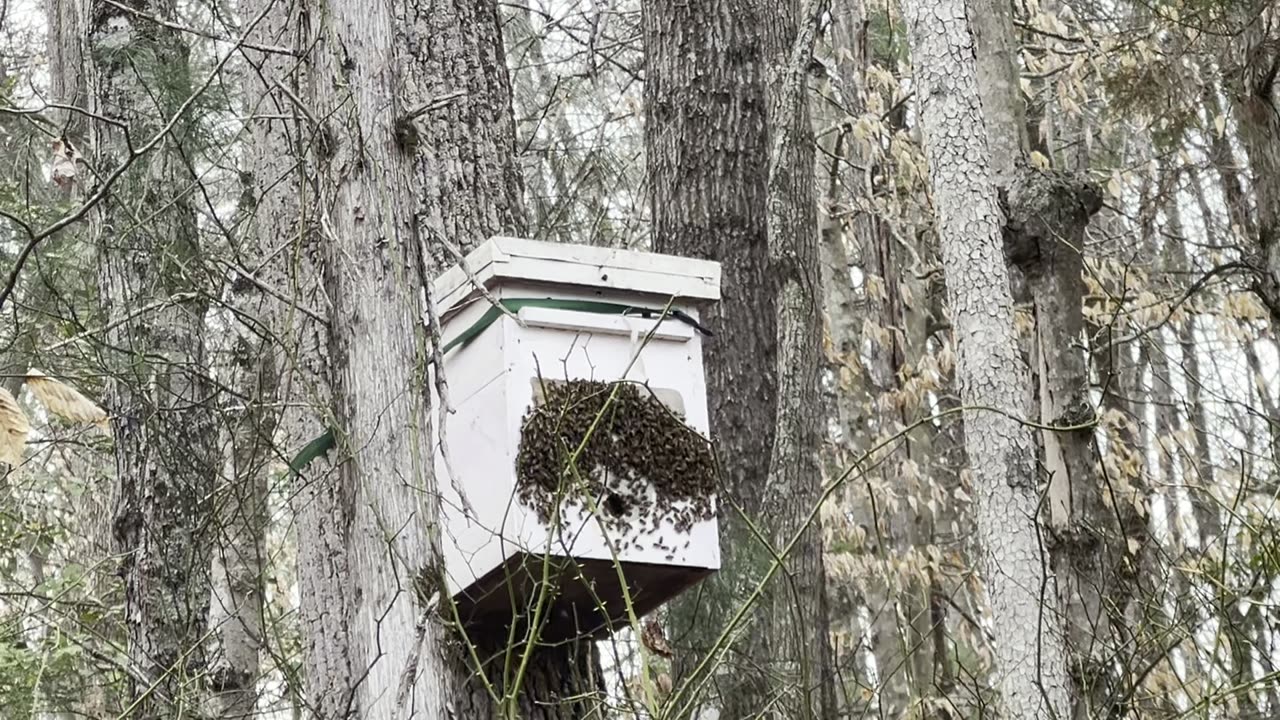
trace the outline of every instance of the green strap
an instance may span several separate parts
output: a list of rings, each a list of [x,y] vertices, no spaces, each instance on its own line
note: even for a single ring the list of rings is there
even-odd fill
[[[637,314],[647,317],[657,317],[663,314],[663,309],[600,301],[547,298],[512,298],[499,300],[498,304],[513,314],[526,307],[538,307],[570,310],[602,314]],[[481,334],[504,314],[498,306],[491,307],[474,323],[442,348],[442,356],[456,347],[464,347]],[[291,472],[299,473],[314,459],[328,452],[335,444],[335,435],[330,429],[306,445],[289,465]],[[710,335],[710,331],[679,310],[670,310],[669,315],[691,325],[700,332]]]
[[[290,463],[289,466],[291,473],[298,474],[312,461],[317,457],[326,453],[335,445],[335,437],[334,432],[330,429],[306,445]]]
[[[620,314],[636,313],[651,316],[660,316],[663,310],[610,302],[585,300],[546,298],[511,298],[497,301],[501,308],[492,305],[477,321],[443,347],[441,354],[446,354],[455,347],[464,347],[482,333],[503,315],[502,309],[515,313],[526,307],[538,307],[571,310],[602,314]]]

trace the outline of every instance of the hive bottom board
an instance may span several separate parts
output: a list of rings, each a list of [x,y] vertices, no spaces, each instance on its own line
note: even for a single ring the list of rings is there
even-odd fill
[[[545,571],[550,579],[542,614],[544,621],[540,635],[543,641],[589,636],[605,636],[629,623],[618,570],[612,560],[578,559],[561,556],[528,555],[523,553],[514,556],[455,597],[459,616],[469,633],[507,632],[513,622],[520,626],[530,621],[538,599],[539,582]],[[639,563],[624,563],[622,569],[630,589],[631,602],[637,617],[642,617],[662,603],[712,573],[711,569]]]

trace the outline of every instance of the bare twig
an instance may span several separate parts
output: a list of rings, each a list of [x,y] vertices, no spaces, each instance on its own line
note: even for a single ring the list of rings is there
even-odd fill
[[[427,248],[419,230],[418,217],[412,219],[412,231],[416,246],[412,250],[416,256],[416,266],[422,287],[424,324],[428,332],[433,365],[432,376],[438,402],[439,426],[436,438],[451,486],[458,496],[465,515],[474,519],[476,515],[454,470],[446,438],[448,417],[452,412],[448,398],[448,389],[444,369],[440,320],[437,313],[426,267]]]
[[[454,258],[472,286],[483,298],[522,328],[526,327],[526,323],[516,314],[507,308],[481,283],[468,266],[465,257],[460,250],[447,239],[442,236],[438,240]]]
[[[280,90],[306,117],[311,124],[313,128],[321,128],[321,124],[302,100],[286,86],[281,83],[277,80],[273,80],[273,85],[276,89]]]
[[[402,120],[411,121],[424,114],[445,108],[454,101],[466,95],[465,91],[458,90],[441,95],[431,99],[409,110],[402,116]]]
[[[220,260],[226,265],[232,269],[243,279],[251,283],[261,291],[284,303],[292,309],[296,309],[325,327],[329,326],[329,320],[287,296],[275,290],[268,285],[257,279],[254,274],[239,264],[228,260]]]
[[[4,287],[0,289],[0,310],[14,290],[25,264],[40,242],[83,218],[87,213],[105,198],[115,184],[132,166],[137,159],[154,149],[173,129],[179,120],[184,116],[220,75],[231,58],[245,42],[253,29],[272,8],[268,3],[261,12],[248,23],[244,31],[225,55],[220,58],[204,80],[178,108],[159,130],[139,148],[133,148],[127,130],[124,138],[129,148],[129,155],[101,184],[97,191],[78,208],[35,234],[28,232],[29,239],[17,256]]]
[[[128,315],[94,329],[86,330],[44,348],[43,352],[51,352],[90,336],[106,332],[121,325],[129,322],[150,312],[198,298],[200,294],[193,292],[175,294],[131,311]]]

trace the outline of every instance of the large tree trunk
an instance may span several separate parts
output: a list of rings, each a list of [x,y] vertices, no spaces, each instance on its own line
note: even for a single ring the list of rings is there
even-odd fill
[[[145,155],[133,152],[158,133],[192,92],[185,45],[180,33],[149,18],[176,19],[172,2],[136,2],[137,14],[112,3],[95,1],[87,31],[96,77],[97,111],[128,128],[129,145],[121,127],[99,122],[96,150],[100,178],[127,166],[99,209],[100,292],[108,320],[104,348],[110,374],[108,402],[115,439],[117,477],[122,491],[113,526],[123,566],[132,716],[161,718],[193,713],[200,700],[209,591],[211,494],[218,471],[210,385],[205,367],[203,273],[194,214],[181,190],[193,181],[176,147],[186,140],[190,119],[180,117],[164,139]]]
[[[415,118],[410,151],[415,149],[414,178],[422,188],[421,219],[437,270],[446,269],[458,260],[448,244],[465,253],[495,233],[527,233],[527,222],[523,199],[523,183],[515,156],[515,134],[510,85],[496,3],[449,0],[425,8],[409,7],[396,10],[394,42],[405,102],[415,111],[430,103],[430,109]]]
[[[395,48],[404,76],[403,93],[417,108],[432,100],[434,109],[418,117],[415,176],[423,189],[418,214],[422,236],[434,263],[428,272],[439,273],[487,238],[501,234],[524,236],[528,229],[521,174],[517,158],[510,82],[496,3],[447,0],[413,14],[408,8],[396,18]],[[477,669],[455,641],[444,648],[453,683],[450,699],[458,717],[563,720],[598,717],[603,679],[596,643],[583,640],[511,648],[503,632],[500,645],[482,634],[469,637],[486,665]],[[528,665],[518,683],[502,666],[508,657],[517,662],[525,652],[530,652]],[[475,676],[482,671],[498,695],[496,700]]]
[[[703,315],[703,322],[715,332],[704,344],[711,435],[715,442],[723,484],[720,512],[722,570],[671,606],[669,634],[676,644],[675,673],[680,678],[707,653],[741,597],[738,589],[762,558],[755,540],[737,512],[758,520],[772,447],[777,389],[776,369],[777,315],[766,237],[765,217],[767,137],[759,35],[740,0],[697,6],[672,0],[653,0],[644,4],[646,150],[655,251],[716,260],[722,264],[721,301]],[[747,705],[741,689],[768,684],[757,655],[737,652],[724,661],[730,671],[715,675],[724,717],[739,718],[759,709]]]
[[[593,644],[585,642],[535,649],[518,688],[504,673],[504,653],[525,651],[488,644],[488,638],[469,637],[484,665],[474,668],[459,636],[439,612],[443,579],[438,547],[439,518],[424,373],[429,346],[421,324],[420,293],[429,274],[491,234],[525,231],[520,179],[514,155],[510,97],[496,7],[489,3],[452,2],[391,8],[332,1],[315,20],[314,118],[325,118],[315,150],[322,174],[318,199],[329,309],[335,473],[313,479],[314,522],[300,528],[300,545],[317,547],[299,560],[303,594],[315,597],[304,611],[308,692],[315,714],[324,718],[575,718],[589,715],[600,679]]]
[[[994,623],[996,670],[1004,716],[1016,718],[1060,717],[1069,711],[1068,674],[1055,597],[1047,582],[1039,524],[1038,476],[1031,434],[1018,420],[1024,413],[1029,380],[1017,348],[1009,281],[1003,253],[1003,224],[989,158],[971,36],[962,0],[931,2],[904,0],[901,5],[907,23],[923,133],[958,352],[957,371],[962,402],[969,407],[964,430],[973,479],[976,522]]]
[[[673,609],[672,637],[685,639],[677,669],[695,664],[740,600],[739,587],[759,575],[772,559],[737,516],[738,509],[779,549],[797,533],[802,533],[766,606],[754,615],[759,628],[740,643],[741,667],[719,672],[721,717],[740,718],[784,711],[787,717],[826,717],[835,711],[835,687],[830,649],[821,538],[817,527],[803,527],[818,498],[822,480],[816,454],[821,437],[818,395],[821,316],[812,137],[807,108],[805,75],[814,37],[810,17],[800,17],[796,3],[760,4],[730,0],[708,8],[660,0],[645,5],[646,79],[646,141],[656,250],[719,260],[723,265],[722,302],[707,318],[717,335],[705,347],[712,429],[724,475],[723,570]]]
[[[1138,511],[1133,494],[1099,477],[1087,368],[1083,352],[1084,232],[1092,216],[1101,208],[1101,196],[1094,187],[1068,174],[1041,174],[1026,166],[1027,128],[1018,82],[1011,3],[1006,0],[970,0],[971,16],[975,18],[978,74],[987,134],[991,142],[995,182],[1007,203],[1004,236],[1007,261],[1024,274],[1035,320],[1032,353],[1039,423],[1065,429],[1040,432],[1040,452],[1048,481],[1047,518],[1054,535],[1050,549],[1071,662],[1074,717],[1083,720],[1107,707],[1116,685],[1111,668],[1125,641],[1124,612],[1135,589],[1133,557],[1146,542],[1146,513]]]
[[[434,648],[444,639],[440,626],[427,617],[431,590],[439,583],[438,555],[432,535],[437,517],[426,389],[421,369],[426,361],[418,309],[420,285],[411,156],[397,141],[396,120],[404,105],[392,41],[394,21],[388,7],[334,2],[324,4],[313,19],[314,67],[309,95],[315,102],[312,117],[323,118],[316,149],[319,177],[316,212],[322,237],[329,325],[335,471],[312,481],[310,502],[317,504],[316,524],[300,527],[299,544],[320,549],[299,558],[303,595],[312,594],[313,602],[304,607],[308,693],[316,716],[334,720],[350,717],[443,717],[446,711],[441,658]]]

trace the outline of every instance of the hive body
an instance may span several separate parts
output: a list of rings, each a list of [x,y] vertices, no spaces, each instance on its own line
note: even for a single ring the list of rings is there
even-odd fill
[[[450,412],[443,436],[449,462],[441,450],[438,426],[435,467],[443,505],[443,548],[448,587],[468,622],[500,625],[509,617],[530,617],[541,602],[549,634],[581,634],[605,630],[625,617],[627,599],[638,614],[645,613],[720,567],[715,511],[713,456],[707,443],[708,423],[698,310],[719,297],[719,267],[715,263],[643,253],[495,237],[470,254],[464,265],[441,276],[432,289],[442,317]],[[499,313],[475,288],[478,282],[525,324]],[[562,472],[576,456],[576,471]],[[678,310],[682,318],[660,312]]]

